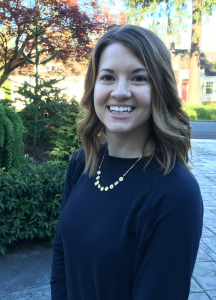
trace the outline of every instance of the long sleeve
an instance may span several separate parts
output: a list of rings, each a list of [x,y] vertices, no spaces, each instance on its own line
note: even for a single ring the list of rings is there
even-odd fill
[[[181,172],[177,174],[173,171],[165,177],[162,175],[153,174],[154,185],[149,196],[137,218],[136,257],[134,270],[135,274],[135,280],[133,288],[133,300],[188,300],[190,289],[190,282],[195,263],[202,231],[203,219],[203,204],[199,187],[191,172],[184,172],[184,167]]]
[[[82,172],[83,172],[84,160],[83,150],[81,149],[74,154],[69,164],[67,172],[64,186],[64,190],[63,194],[61,211],[58,224],[56,230],[54,238],[53,247],[53,259],[51,267],[52,268],[50,285],[51,283],[51,300],[68,300],[67,293],[67,287],[65,267],[64,250],[64,246],[62,240],[60,229],[60,219],[63,211],[65,207],[67,201]]]

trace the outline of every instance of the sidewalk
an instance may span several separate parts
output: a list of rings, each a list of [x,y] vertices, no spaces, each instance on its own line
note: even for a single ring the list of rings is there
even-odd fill
[[[192,144],[194,148],[193,153],[192,161],[195,167],[193,173],[198,181],[201,189],[204,203],[204,222],[203,231],[198,254],[191,282],[191,288],[189,300],[216,300],[216,140],[192,140]],[[22,300],[27,299],[36,300],[50,300],[50,280],[52,256],[52,248],[44,248],[39,250],[25,251],[0,257],[0,300]]]

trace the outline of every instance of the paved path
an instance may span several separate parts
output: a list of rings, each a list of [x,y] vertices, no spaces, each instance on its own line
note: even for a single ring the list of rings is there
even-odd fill
[[[195,166],[193,173],[199,182],[204,202],[204,222],[203,231],[198,254],[191,282],[191,287],[189,300],[216,300],[216,140],[196,140],[191,142],[194,148],[192,160]],[[50,300],[50,281],[52,254],[52,248],[45,248],[39,250],[25,251],[0,257],[0,300],[22,300],[27,299],[36,300]]]
[[[203,232],[200,244],[200,246],[196,262],[191,283],[191,292],[189,300],[216,300],[216,140],[212,141],[208,140],[196,140],[191,142],[194,147],[192,161],[195,167],[193,173],[198,181],[200,186],[204,204],[204,221]]]

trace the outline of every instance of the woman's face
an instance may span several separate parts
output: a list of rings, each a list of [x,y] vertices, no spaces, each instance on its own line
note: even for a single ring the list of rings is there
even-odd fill
[[[99,67],[94,90],[94,104],[96,113],[101,122],[105,125],[106,129],[109,133],[127,133],[138,134],[142,138],[145,133],[148,133],[150,116],[152,115],[151,90],[150,77],[143,63],[126,47],[120,43],[114,43],[106,48],[102,53],[99,64]]]

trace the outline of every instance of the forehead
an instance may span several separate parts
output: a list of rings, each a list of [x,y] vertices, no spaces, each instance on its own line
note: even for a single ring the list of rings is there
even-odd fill
[[[106,47],[103,51],[100,57],[99,64],[99,71],[101,68],[108,67],[115,67],[121,65],[122,67],[126,65],[129,67],[130,65],[132,66],[136,65],[137,67],[141,66],[145,66],[144,65],[137,55],[132,52],[129,48],[120,43],[115,43]]]

